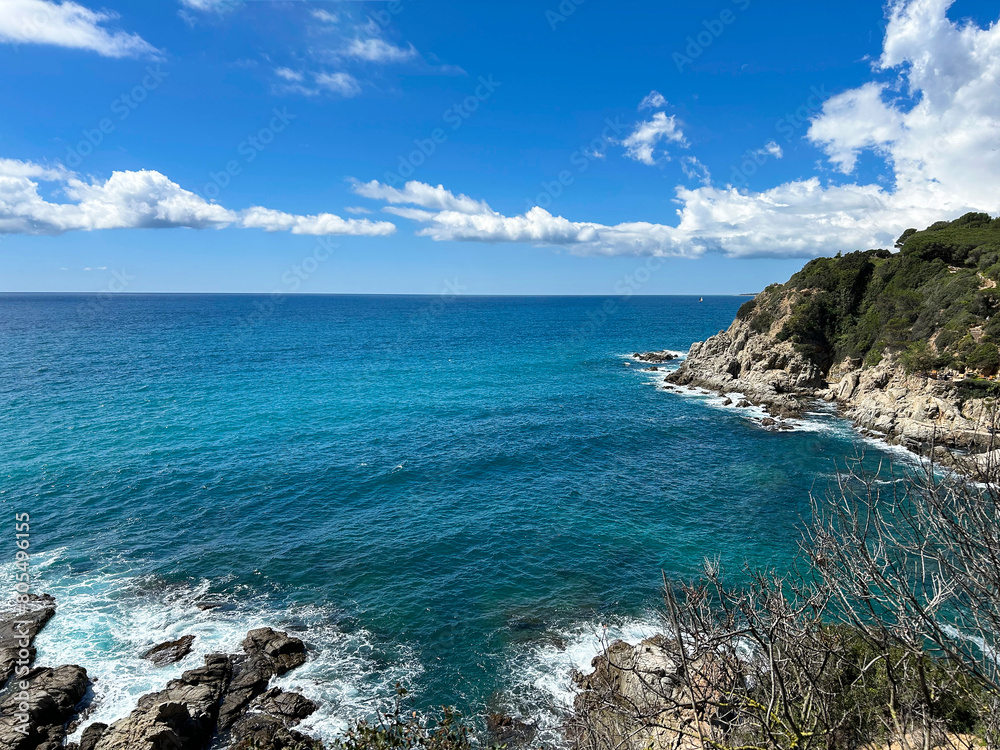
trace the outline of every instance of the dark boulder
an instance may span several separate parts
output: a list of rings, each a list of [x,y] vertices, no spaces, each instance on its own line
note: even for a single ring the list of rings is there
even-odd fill
[[[231,735],[230,750],[322,750],[323,746],[321,742],[288,727],[279,718],[266,714],[250,714],[240,719],[234,726]]]
[[[249,710],[268,714],[279,719],[287,726],[291,726],[301,721],[314,713],[318,708],[317,704],[298,693],[284,691],[279,688],[271,688],[254,700],[250,705]]]
[[[526,745],[534,739],[537,730],[535,726],[515,718],[505,713],[489,713],[486,718],[487,730],[496,743],[503,746],[519,746]]]
[[[129,716],[116,722],[103,733],[95,746],[95,750],[199,750],[207,746],[215,731],[219,705],[232,671],[231,659],[227,656],[215,654],[205,657],[205,667],[187,671],[178,679],[170,681],[164,690],[143,696]]]
[[[233,675],[222,704],[219,717],[219,728],[223,731],[229,730],[254,699],[265,692],[272,677],[282,675],[306,662],[305,645],[301,640],[270,628],[263,628],[250,631],[242,644],[245,655],[234,658]]]
[[[94,750],[101,738],[108,728],[108,725],[99,722],[95,722],[87,727],[82,733],[79,745],[79,750]]]
[[[0,689],[19,667],[30,667],[34,660],[36,651],[33,642],[36,636],[55,613],[56,605],[55,599],[48,595],[30,595],[28,602],[24,606],[24,612],[18,611],[0,613]],[[27,658],[23,658],[22,650],[27,650]]]
[[[178,639],[157,645],[146,652],[143,657],[157,666],[164,666],[178,662],[188,655],[191,651],[195,636],[191,635],[185,635]]]
[[[0,746],[6,750],[51,750],[62,747],[67,725],[77,712],[77,707],[86,695],[90,683],[86,670],[78,666],[62,666],[57,668],[38,668],[16,680],[0,705]]]
[[[675,360],[678,356],[670,352],[665,350],[663,351],[656,351],[641,353],[634,353],[632,358],[638,361],[653,364],[661,364]]]

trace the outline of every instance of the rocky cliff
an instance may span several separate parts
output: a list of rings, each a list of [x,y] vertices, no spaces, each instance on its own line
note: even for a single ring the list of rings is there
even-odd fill
[[[818,400],[835,403],[859,429],[922,454],[934,446],[977,453],[990,450],[995,443],[993,427],[994,397],[970,397],[958,382],[908,372],[898,359],[890,356],[875,366],[865,366],[857,360],[848,359],[826,370],[796,351],[787,341],[778,341],[773,331],[756,333],[747,322],[736,320],[728,330],[692,346],[687,359],[665,379],[670,383],[728,393],[742,393],[751,404],[763,407],[777,418],[796,417]]]
[[[796,416],[818,399],[834,403],[863,430],[918,452],[952,449],[1000,457],[993,449],[996,405],[1000,388],[995,378],[1000,370],[1000,298],[996,286],[1000,275],[1000,220],[972,213],[954,222],[942,222],[920,233],[909,229],[897,245],[900,251],[874,250],[812,261],[783,285],[774,285],[743,306],[729,329],[691,347],[688,357],[665,382],[745,395],[748,402],[763,407],[779,418]]]

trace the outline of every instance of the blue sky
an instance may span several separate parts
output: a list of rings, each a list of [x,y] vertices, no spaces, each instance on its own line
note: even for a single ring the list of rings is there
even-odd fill
[[[366,1],[164,0],[159,2],[2,0],[0,12],[0,290],[437,293],[448,287],[472,294],[742,293],[783,280],[812,256],[886,245],[903,229],[974,210],[1000,213],[1000,33],[995,2],[935,0],[814,4],[734,0],[694,3],[514,0],[496,4],[421,0]]]

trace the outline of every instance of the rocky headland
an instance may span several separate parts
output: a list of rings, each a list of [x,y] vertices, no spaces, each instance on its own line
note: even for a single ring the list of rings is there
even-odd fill
[[[1000,277],[1000,221],[976,214],[920,232],[907,232],[898,244],[899,252],[871,251],[812,261],[785,284],[772,286],[742,307],[729,329],[693,345],[679,368],[664,379],[668,384],[701,388],[726,394],[738,393],[779,420],[799,416],[819,400],[832,403],[863,432],[924,454],[934,451],[940,460],[956,452],[974,455],[976,466],[996,462],[995,415],[1000,386],[994,379],[1000,367],[1000,314],[996,279]]]

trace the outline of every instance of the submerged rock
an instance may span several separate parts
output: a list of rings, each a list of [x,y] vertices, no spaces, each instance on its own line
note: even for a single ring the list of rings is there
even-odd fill
[[[156,646],[147,651],[142,657],[152,662],[157,666],[163,666],[179,662],[191,652],[195,636],[191,635],[186,635],[176,640],[163,643]]]
[[[656,351],[641,353],[633,353],[632,358],[638,361],[653,364],[663,364],[678,359],[677,355],[667,350]]]

